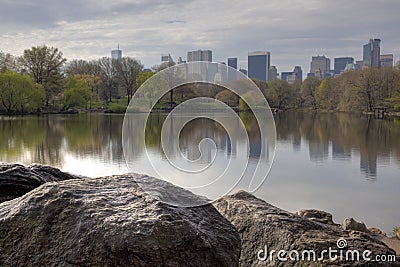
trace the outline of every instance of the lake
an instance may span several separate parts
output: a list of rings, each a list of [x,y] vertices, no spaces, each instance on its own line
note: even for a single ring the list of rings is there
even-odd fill
[[[275,115],[277,138],[276,154],[269,176],[255,195],[281,208],[294,212],[300,209],[309,208],[321,209],[332,213],[334,221],[340,223],[347,217],[353,217],[357,220],[365,222],[368,227],[378,227],[388,233],[392,231],[393,227],[400,224],[399,200],[400,184],[400,119],[376,119],[363,115],[335,113],[283,112]],[[4,162],[30,164],[37,163],[52,165],[68,172],[93,177],[115,174],[127,173],[128,169],[124,159],[121,139],[124,116],[107,114],[80,114],[78,115],[61,115],[0,117],[0,161]],[[233,156],[233,162],[241,160],[236,154],[242,144],[231,144],[225,130],[209,119],[199,119],[191,122],[180,133],[179,145],[182,153],[192,160],[199,156],[199,151],[195,148],[204,137],[214,139],[220,160],[214,164],[223,164],[225,158]],[[161,130],[166,114],[152,114],[147,122],[146,129],[146,145],[150,154],[162,164],[167,158],[162,151],[160,140]],[[253,126],[254,122],[252,117],[242,113],[241,118],[246,120],[246,128],[249,132],[250,152],[250,167],[261,156],[260,145],[263,141]],[[157,175],[144,162],[145,155],[143,147],[138,143],[132,164],[135,172]],[[213,159],[211,151],[205,158]]]

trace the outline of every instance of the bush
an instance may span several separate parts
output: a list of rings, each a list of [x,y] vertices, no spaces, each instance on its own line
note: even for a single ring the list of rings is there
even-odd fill
[[[394,110],[399,112],[400,110],[400,102],[399,104],[395,104],[394,106]]]
[[[114,113],[125,113],[127,106],[122,104],[116,103],[111,103],[108,108],[109,112]]]

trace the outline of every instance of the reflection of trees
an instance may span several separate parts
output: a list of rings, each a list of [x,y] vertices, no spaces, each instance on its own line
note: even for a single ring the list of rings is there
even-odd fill
[[[84,114],[75,116],[61,116],[55,115],[35,117],[18,117],[14,118],[10,117],[0,119],[0,136],[1,140],[0,145],[0,160],[9,162],[36,163],[48,164],[56,166],[62,166],[64,153],[71,153],[79,156],[86,155],[90,155],[106,161],[122,160],[122,145],[121,140],[123,116],[95,115]]]
[[[400,165],[400,144],[398,141],[400,137],[400,125],[390,120],[379,120],[369,117],[343,113],[313,113],[288,112],[277,114],[275,118],[277,129],[277,136],[278,140],[291,140],[294,147],[299,146],[299,141],[302,138],[308,142],[311,160],[323,160],[327,158],[329,151],[329,143],[332,143],[332,159],[350,159],[352,150],[360,151],[360,170],[369,178],[375,179],[377,169],[377,161],[388,161],[394,158]]]

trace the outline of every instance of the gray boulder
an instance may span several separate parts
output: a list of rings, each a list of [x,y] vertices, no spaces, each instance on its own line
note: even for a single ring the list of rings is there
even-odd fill
[[[358,222],[356,221],[352,218],[346,218],[343,223],[343,225],[342,225],[344,230],[350,230],[364,232],[368,232],[368,230],[366,226],[363,222]]]
[[[0,163],[0,203],[21,196],[30,191],[47,182],[59,181],[63,180],[74,179],[80,177],[80,176],[73,175],[63,172],[58,169],[53,167],[35,164],[29,166],[25,166],[17,164]]]
[[[366,250],[372,251],[372,256],[377,254],[394,255],[396,253],[382,242],[370,235],[362,232],[350,231],[346,231],[339,226],[324,224],[312,221],[280,209],[269,204],[244,191],[239,192],[222,198],[213,203],[214,207],[234,225],[239,232],[242,242],[242,248],[240,260],[240,266],[353,266],[398,266],[392,263],[382,263],[362,261],[342,262],[338,260],[332,262],[327,256],[324,260],[315,262],[311,261],[291,260],[286,253],[287,261],[279,261],[276,256],[278,251],[284,250],[288,253],[293,250],[297,250],[300,254],[307,250],[314,250],[317,255],[321,255],[322,251],[330,248],[339,250],[338,245],[345,250],[357,250],[362,252]],[[344,239],[347,244],[338,243],[338,239]],[[268,256],[274,250],[276,251],[271,260]],[[260,261],[258,256],[262,256]],[[262,257],[267,256],[265,260]],[[267,247],[267,255],[265,252]],[[296,259],[295,255],[291,255]]]
[[[210,205],[193,208],[174,207],[163,203],[143,191],[130,175],[98,178],[77,179],[47,183],[20,197],[0,204],[0,266],[238,266],[240,253],[240,238],[235,228]],[[176,188],[170,193],[184,197],[195,197],[184,190]],[[134,177],[145,183],[155,182],[154,178],[138,175]]]

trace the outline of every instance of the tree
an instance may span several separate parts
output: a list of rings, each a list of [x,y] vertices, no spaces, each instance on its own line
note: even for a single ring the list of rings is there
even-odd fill
[[[61,51],[58,50],[58,48],[43,46],[37,46],[30,49],[26,49],[21,60],[23,65],[28,71],[33,78],[34,82],[43,85],[44,89],[46,93],[46,106],[49,106],[49,101],[53,99],[57,94],[61,93],[63,77],[62,72],[62,68],[66,60],[63,56]]]
[[[121,81],[125,88],[127,97],[128,97],[128,105],[130,101],[130,99],[133,95],[134,91],[137,89],[136,85],[136,81],[139,74],[143,69],[144,66],[137,60],[133,58],[129,57],[123,57],[121,60],[117,61],[116,67],[117,65],[118,77],[119,75]]]
[[[38,84],[34,84],[29,76],[7,70],[6,72],[0,74],[0,98],[1,104],[8,114],[17,113],[24,113],[29,112],[36,111],[43,107],[45,99],[45,93],[42,86]]]
[[[266,97],[270,104],[275,107],[279,109],[282,109],[287,108],[293,105],[294,105],[296,99],[295,98],[295,94],[293,88],[291,87],[287,81],[283,81],[278,79],[273,80],[275,81],[268,82],[268,87]]]
[[[89,87],[84,81],[79,79],[75,77],[69,77],[66,82],[66,90],[65,90],[63,95],[64,101],[64,108],[67,109],[76,107],[79,108],[87,108],[87,103],[91,100],[92,94],[92,93]]]
[[[215,97],[218,100],[225,103],[226,104],[233,107],[238,105],[239,100],[239,96],[233,92],[227,89],[225,89],[217,94]]]
[[[100,68],[100,72],[103,84],[105,87],[105,99],[107,104],[112,101],[112,97],[117,87],[117,68],[118,60],[107,57],[102,57],[104,58],[99,59],[98,63]]]
[[[321,81],[319,78],[315,77],[307,77],[304,81],[301,87],[301,95],[304,101],[305,105],[309,105],[315,109],[317,108],[316,94],[316,90],[319,85],[320,85]]]
[[[18,64],[18,58],[17,58],[12,55],[8,53],[3,53],[5,52],[0,51],[0,72],[4,72],[7,70],[17,70]]]
[[[136,83],[137,88],[139,88],[144,82],[155,74],[155,72],[145,71],[146,72],[141,72],[139,73],[137,78]]]
[[[321,84],[317,87],[317,90],[315,96],[316,101],[319,108],[321,108],[331,110],[337,109],[339,98],[335,96],[336,87],[334,85],[334,81],[331,77],[326,79],[322,80]]]

